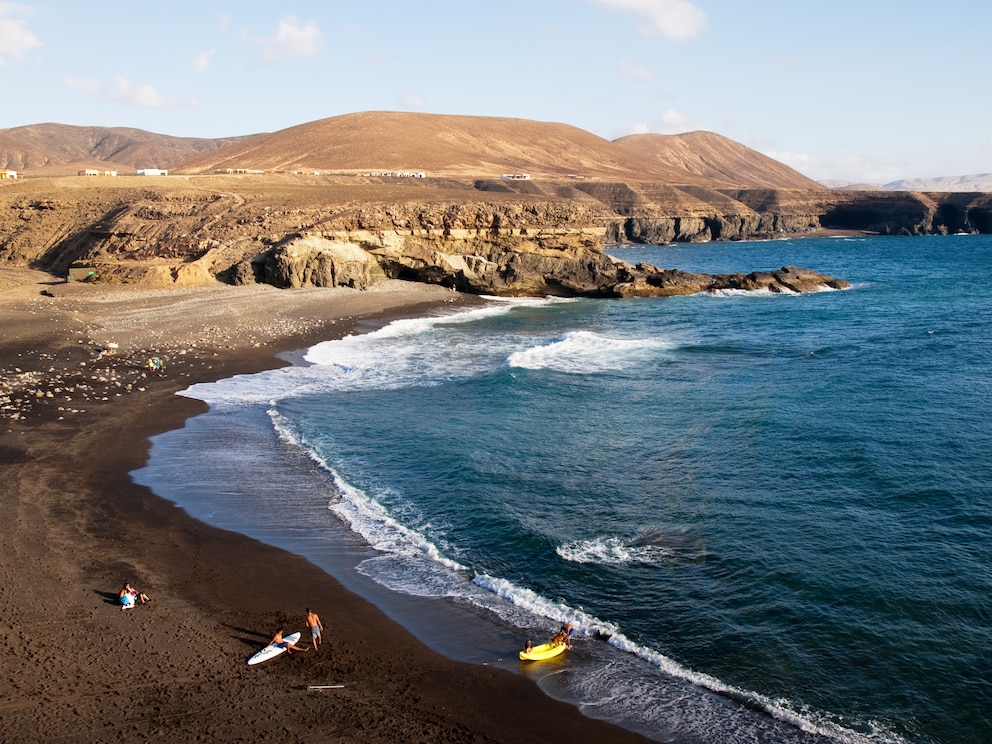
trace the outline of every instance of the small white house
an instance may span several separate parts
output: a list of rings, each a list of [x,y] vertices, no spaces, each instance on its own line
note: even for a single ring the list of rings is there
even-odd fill
[[[15,180],[18,176],[17,171],[13,170],[8,170],[0,170],[0,179],[6,179]]]
[[[150,168],[146,168],[137,170],[137,175],[142,176],[168,176],[168,170],[164,169]]]
[[[526,181],[531,180],[530,174],[501,174],[501,180],[508,181],[517,181],[515,180]]]

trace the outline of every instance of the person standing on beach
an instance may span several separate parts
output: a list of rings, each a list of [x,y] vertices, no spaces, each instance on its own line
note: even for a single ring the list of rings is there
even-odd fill
[[[323,625],[318,615],[309,608],[306,608],[306,624],[310,631],[313,649],[317,651],[323,630]]]

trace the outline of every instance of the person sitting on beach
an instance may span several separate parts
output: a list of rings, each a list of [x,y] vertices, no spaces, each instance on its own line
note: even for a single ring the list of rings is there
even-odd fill
[[[146,594],[135,589],[127,581],[119,593],[119,599],[122,605],[125,603],[125,597],[130,595],[130,604],[133,608],[136,600],[142,604],[143,604],[150,600],[150,597]]]
[[[304,647],[300,647],[283,639],[283,631],[280,629],[273,637],[269,644],[278,646],[286,650],[289,655],[294,651],[306,652],[306,651],[310,650]]]
[[[306,608],[306,624],[309,629],[313,648],[317,652],[323,629],[322,623],[318,615],[309,608]]]
[[[122,589],[119,594],[119,599],[122,611],[134,608],[138,594],[129,585],[125,585],[125,588]]]
[[[528,639],[525,644],[523,651],[526,653],[530,653],[532,650],[532,644],[531,640]]]

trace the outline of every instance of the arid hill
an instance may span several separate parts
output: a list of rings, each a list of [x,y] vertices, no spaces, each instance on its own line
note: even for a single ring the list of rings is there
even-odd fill
[[[631,135],[617,139],[614,143],[639,153],[645,160],[663,165],[717,182],[742,185],[749,188],[763,187],[806,190],[822,188],[822,185],[810,179],[784,164],[732,140],[712,132],[696,131],[677,135],[643,134]]]
[[[823,186],[780,163],[727,138],[706,131],[676,135],[637,135],[610,141],[570,125],[508,118],[393,112],[363,112],[327,118],[271,133],[214,139],[172,137],[135,129],[39,124],[0,130],[0,166],[34,175],[72,175],[85,168],[115,169],[125,174],[140,168],[167,168],[174,172],[195,174],[226,170],[298,171],[344,174],[391,172],[425,173],[432,178],[497,179],[503,174],[527,174],[536,179],[587,181],[634,181],[722,188],[758,188],[823,190]]]
[[[130,128],[93,127],[46,123],[0,130],[0,167],[29,173],[33,175],[68,175],[85,168],[96,167],[126,171],[144,168],[168,168],[199,155],[238,141],[244,137],[232,137],[216,139],[174,137]]]
[[[703,132],[669,136],[641,135],[612,142],[570,125],[509,118],[390,112],[363,112],[324,119],[253,137],[204,155],[182,165],[183,172],[200,173],[219,169],[312,170],[352,173],[389,172],[423,172],[433,177],[476,178],[497,178],[502,174],[527,174],[535,178],[628,181],[650,181],[721,188],[726,187],[823,189],[820,185],[784,165],[721,136]]]

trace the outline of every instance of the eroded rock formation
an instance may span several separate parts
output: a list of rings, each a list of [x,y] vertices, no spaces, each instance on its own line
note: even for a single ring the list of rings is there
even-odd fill
[[[78,179],[37,179],[0,188],[0,260],[65,274],[70,266],[91,268],[100,280],[163,286],[263,282],[283,287],[316,286],[368,287],[388,277],[437,283],[465,291],[506,295],[647,296],[733,288],[799,291],[841,283],[805,270],[786,269],[766,275],[736,275],[717,279],[647,266],[629,266],[608,256],[604,247],[611,243],[657,243],[752,239],[812,234],[825,228],[904,234],[991,230],[992,195],[809,191],[727,190],[642,183],[441,182],[399,186],[352,178],[300,180],[272,175],[249,180],[203,176],[150,182],[127,178],[100,187]]]

